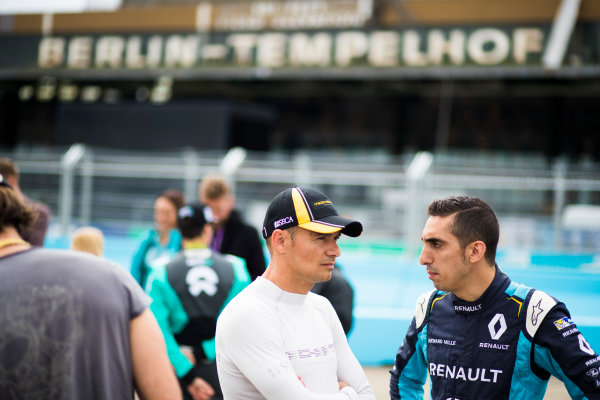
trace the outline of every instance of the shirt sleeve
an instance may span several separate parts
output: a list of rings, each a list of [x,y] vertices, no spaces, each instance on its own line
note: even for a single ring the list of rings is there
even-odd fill
[[[364,400],[375,400],[375,396],[369,383],[365,373],[349,346],[347,340],[346,336],[340,321],[333,307],[328,301],[324,300],[328,309],[330,321],[334,335],[334,343],[337,361],[337,373],[338,379],[345,382],[356,391],[359,399]]]
[[[424,392],[423,387],[426,381],[427,375],[427,365],[425,353],[426,334],[421,330],[418,330],[416,326],[416,319],[413,318],[405,338],[397,353],[394,365],[390,373],[390,396],[392,400],[403,399],[422,399]]]
[[[250,276],[246,268],[246,264],[244,259],[234,256],[226,255],[227,259],[232,263],[234,275],[234,282],[226,298],[219,311],[219,315],[226,305],[250,283]],[[213,338],[202,342],[202,347],[207,359],[212,361],[216,359],[215,338]]]
[[[145,255],[149,248],[152,244],[152,232],[150,231],[145,234],[132,258],[132,264],[131,262],[130,272],[133,277],[138,283],[139,285],[143,286],[145,283],[146,266],[145,265]]]
[[[563,381],[572,399],[600,399],[600,357],[591,347],[570,317],[568,310],[562,303],[558,303],[545,317],[534,338],[535,349],[534,358],[535,364]]]
[[[113,275],[125,292],[126,297],[129,303],[129,308],[130,318],[133,319],[140,315],[149,305],[151,301],[150,297],[149,297],[126,269],[112,262],[109,262],[110,267]]]
[[[158,268],[150,275],[148,285],[149,293],[152,298],[152,302],[150,307],[156,318],[164,337],[169,358],[178,378],[183,378],[194,366],[181,351],[179,346],[173,334],[176,331],[180,331],[189,321],[181,303],[173,289],[167,282],[165,268]]]
[[[218,355],[217,361],[222,369],[224,364],[223,355],[227,358],[226,362],[234,364],[240,371],[267,400],[346,400],[350,399],[355,400],[361,399],[354,388],[348,387],[334,394],[318,394],[310,392],[299,380],[288,359],[285,352],[284,341],[279,333],[281,330],[275,318],[265,313],[258,316],[254,313],[242,312],[238,312],[226,316],[232,318],[220,319],[217,334],[222,344],[223,354]],[[359,379],[350,373],[343,370],[347,379],[354,380]],[[225,394],[227,382],[221,379],[221,385]],[[244,333],[240,334],[239,327],[244,327]]]

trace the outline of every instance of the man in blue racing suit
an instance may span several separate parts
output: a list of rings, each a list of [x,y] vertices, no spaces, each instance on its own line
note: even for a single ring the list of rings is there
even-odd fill
[[[424,294],[418,299],[415,314],[391,371],[390,394],[392,399],[422,399],[427,373],[431,380],[431,400],[470,400],[491,399],[530,400],[543,399],[550,374],[563,381],[571,397],[575,399],[600,399],[600,358],[578,330],[564,304],[545,293],[511,281],[495,264],[495,256],[499,235],[498,221],[490,206],[478,198],[462,196],[433,201],[428,208],[429,217],[422,234],[424,245],[420,259],[436,289]]]

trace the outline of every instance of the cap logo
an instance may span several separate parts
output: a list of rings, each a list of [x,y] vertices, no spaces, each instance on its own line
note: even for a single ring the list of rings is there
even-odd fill
[[[332,202],[329,200],[322,200],[324,201],[320,201],[312,204],[315,206],[328,205],[332,205]]]
[[[293,218],[290,216],[283,218],[274,222],[274,228],[278,228],[283,225],[294,222]]]
[[[186,205],[179,209],[178,214],[180,219],[185,219],[183,218],[191,217],[194,215],[194,211],[192,207],[188,205]]]

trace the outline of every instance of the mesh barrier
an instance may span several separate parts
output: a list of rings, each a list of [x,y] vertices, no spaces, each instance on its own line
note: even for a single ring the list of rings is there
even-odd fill
[[[476,195],[487,201],[499,215],[502,230],[501,246],[524,246],[535,248],[552,248],[559,241],[565,250],[600,252],[600,221],[581,227],[562,223],[563,210],[571,204],[600,205],[600,166],[590,161],[568,163],[562,160],[551,162],[539,155],[523,154],[456,152],[434,155],[431,167],[423,177],[417,192],[412,191],[406,174],[415,154],[395,156],[374,152],[322,152],[271,153],[249,152],[241,165],[232,176],[238,206],[244,213],[249,222],[259,228],[268,202],[278,192],[294,184],[313,186],[322,190],[333,200],[340,213],[351,215],[364,223],[366,239],[385,239],[403,246],[409,234],[407,224],[409,213],[416,212],[418,217],[415,223],[420,230],[425,220],[425,209],[431,199],[458,194]],[[191,201],[197,199],[197,183],[205,173],[218,171],[226,152],[185,149],[169,149],[159,152],[136,152],[87,147],[84,159],[72,169],[73,177],[69,191],[73,195],[69,223],[72,227],[85,223],[101,224],[124,233],[135,232],[152,224],[152,207],[155,196],[167,188],[181,189]],[[59,215],[61,178],[66,172],[61,163],[67,148],[44,149],[21,149],[0,155],[12,158],[21,170],[21,187],[28,196],[49,205],[55,217]]]

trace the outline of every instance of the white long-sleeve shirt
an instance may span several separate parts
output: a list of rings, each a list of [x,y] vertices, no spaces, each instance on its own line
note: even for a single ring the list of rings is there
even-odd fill
[[[325,400],[376,399],[364,372],[349,347],[342,327],[332,306],[324,297],[311,293],[305,295],[286,292],[267,279],[259,277],[230,302],[220,315],[217,325],[216,338],[217,366],[221,386],[225,400],[236,400],[240,399],[257,400],[267,399],[280,400],[320,399]],[[338,380],[346,382],[349,386],[339,391]]]

